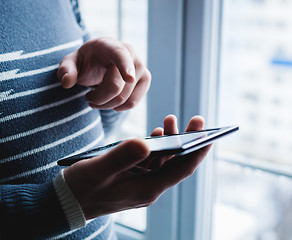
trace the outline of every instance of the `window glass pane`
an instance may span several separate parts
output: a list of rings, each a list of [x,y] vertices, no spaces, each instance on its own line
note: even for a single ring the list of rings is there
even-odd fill
[[[292,234],[289,229],[291,221],[290,210],[292,203],[291,193],[292,179],[281,176],[280,169],[284,168],[288,176],[292,174],[290,157],[292,153],[292,113],[291,109],[292,99],[292,37],[291,33],[292,27],[291,1],[262,0],[224,0],[222,10],[221,54],[219,63],[220,71],[219,82],[218,125],[229,125],[238,124],[240,128],[239,132],[221,141],[216,147],[216,156],[218,160],[217,177],[217,194],[214,209],[214,239],[226,239],[234,240],[245,239],[270,240],[291,239]],[[274,174],[246,168],[225,162],[226,160],[251,165],[255,168],[259,166],[271,170]]]
[[[80,7],[82,12],[82,16],[88,30],[93,37],[103,36],[107,36],[117,38],[118,36],[118,0],[80,0]]]
[[[146,54],[147,52],[147,0],[80,0],[81,5],[82,15],[87,28],[93,37],[107,36],[116,38],[131,45],[139,58],[145,63],[147,62]],[[112,141],[134,137],[144,137],[146,133],[146,101],[144,98],[135,109],[131,110],[126,120],[121,127],[120,132],[116,134],[115,138],[109,140]],[[116,222],[140,231],[145,231],[146,227],[146,208],[140,208],[142,209],[131,210],[122,212],[115,215]]]
[[[255,158],[271,162],[291,165],[290,157],[292,153],[292,139],[290,135],[292,131],[292,113],[291,109],[292,99],[291,91],[292,87],[292,16],[291,11],[292,1],[261,0],[224,0],[223,9],[222,40],[220,75],[219,124],[240,124],[240,132],[220,146],[220,153],[227,151],[246,156],[248,161]]]
[[[221,161],[218,164],[217,189],[218,187],[216,203],[214,207],[214,240],[286,240],[291,239],[292,233],[291,223],[292,217],[292,179],[285,177],[270,174],[260,171],[241,167],[237,165],[226,163]]]

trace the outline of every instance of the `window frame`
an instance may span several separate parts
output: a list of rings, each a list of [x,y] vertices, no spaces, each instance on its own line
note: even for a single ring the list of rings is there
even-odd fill
[[[165,116],[172,113],[177,116],[179,124],[179,130],[183,131],[191,116],[199,114],[205,117],[206,121],[205,127],[213,127],[216,121],[217,79],[217,68],[221,1],[209,0],[199,0],[195,1],[187,0],[148,0],[148,66],[152,74],[152,85],[147,98],[147,129],[148,135],[156,126],[161,126]],[[132,239],[166,239],[170,240],[181,239],[211,239],[212,221],[213,177],[213,150],[197,170],[195,174],[176,186],[166,191],[153,206],[147,208],[147,228],[145,234],[135,235],[137,231],[118,227],[118,237]]]
[[[205,0],[194,1],[190,0],[181,1],[169,0],[149,0],[148,11],[148,65],[153,77],[152,86],[148,96],[148,132],[160,125],[167,114],[172,113],[178,117],[180,131],[183,131],[191,116],[199,114],[206,118],[206,127],[214,127],[216,120],[216,113],[218,70],[218,50],[221,15],[221,1]],[[146,239],[212,239],[212,210],[214,189],[213,184],[213,150],[197,170],[195,174],[175,187],[166,191],[154,205],[148,208],[147,215],[147,222]]]

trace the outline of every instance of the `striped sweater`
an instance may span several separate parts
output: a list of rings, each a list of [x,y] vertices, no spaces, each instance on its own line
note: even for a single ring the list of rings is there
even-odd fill
[[[72,0],[0,0],[0,169],[0,239],[109,239],[113,238],[112,223],[109,216],[102,217],[87,223],[86,227],[73,229],[68,220],[68,216],[57,195],[55,178],[61,170],[55,162],[60,158],[92,148],[103,143],[104,136],[110,132],[120,120],[121,115],[111,110],[103,111],[91,109],[83,96],[89,91],[86,87],[77,86],[66,90],[62,88],[56,76],[58,64],[63,57],[82,46],[85,35],[78,8],[78,1]]]

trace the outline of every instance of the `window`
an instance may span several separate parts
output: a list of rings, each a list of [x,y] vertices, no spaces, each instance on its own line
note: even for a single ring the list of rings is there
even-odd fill
[[[220,125],[231,124],[240,124],[240,131],[235,135],[219,144],[216,152],[217,164],[217,193],[214,208],[214,239],[238,240],[243,239],[267,239],[278,240],[291,238],[292,234],[291,227],[292,186],[291,153],[292,140],[290,135],[292,127],[291,95],[292,83],[292,49],[291,40],[292,16],[289,10],[292,6],[291,1],[277,1],[267,0],[263,1],[249,0],[224,0],[222,18],[222,37],[221,42],[219,102],[218,121]]]
[[[89,19],[87,25],[98,35],[106,35],[115,37],[132,44],[139,55],[147,61],[153,78],[147,101],[147,115],[145,102],[137,109],[124,126],[125,132],[132,136],[148,136],[152,129],[161,125],[165,115],[172,113],[177,115],[180,131],[183,131],[190,117],[198,113],[206,117],[206,128],[235,124],[240,126],[239,132],[215,144],[212,151],[193,176],[177,186],[166,191],[154,205],[140,211],[123,213],[118,216],[119,228],[123,233],[119,239],[149,239],[174,240],[179,239],[212,240],[254,240],[272,240],[289,239],[292,235],[290,226],[292,203],[292,173],[290,159],[292,151],[292,143],[290,135],[292,129],[291,94],[292,65],[291,12],[292,3],[288,1],[262,0],[185,0],[181,1],[169,0],[82,0],[83,8],[88,12],[83,16]],[[132,131],[130,126],[140,126]],[[147,122],[139,121],[147,118]]]
[[[149,97],[150,109],[148,115],[153,127],[158,124],[166,113],[172,112],[178,114],[182,130],[190,115],[198,113],[206,117],[206,127],[234,124],[240,125],[240,132],[215,145],[214,150],[193,176],[165,194],[155,205],[148,210],[148,216],[153,217],[155,223],[149,222],[150,239],[289,239],[291,235],[289,226],[291,198],[291,180],[292,174],[290,161],[291,141],[289,134],[291,130],[291,86],[291,15],[289,11],[292,4],[288,1],[263,1],[226,0],[222,1],[205,1],[159,2],[149,1],[150,30],[149,35],[149,61],[153,76],[160,80],[155,82]],[[170,103],[163,108],[154,103],[160,97],[163,102]],[[168,96],[161,97],[161,91],[167,92]],[[159,47],[160,55],[154,53]],[[167,72],[163,67],[168,66]],[[163,34],[157,34],[163,30]]]

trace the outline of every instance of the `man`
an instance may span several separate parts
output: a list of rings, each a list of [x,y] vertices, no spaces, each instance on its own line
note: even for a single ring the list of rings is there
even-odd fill
[[[31,0],[0,0],[0,125],[0,239],[41,239],[45,238],[60,239],[79,239],[88,238],[109,239],[114,238],[111,219],[108,214],[126,209],[147,206],[152,203],[167,189],[192,174],[209,149],[207,147],[181,160],[163,158],[154,160],[155,170],[143,167],[143,160],[149,155],[149,150],[142,140],[131,140],[122,144],[103,156],[81,161],[64,170],[57,166],[56,161],[61,158],[84,151],[103,144],[104,136],[113,133],[124,117],[124,111],[133,108],[146,93],[150,84],[150,73],[135,54],[130,46],[109,38],[101,38],[87,41],[87,35],[81,25],[80,16],[76,13],[77,1],[72,5],[70,1],[48,0],[35,1]],[[164,129],[156,128],[151,135],[173,134],[177,133],[176,120],[171,114],[164,120]],[[200,130],[203,126],[203,118],[193,117],[186,130]]]

